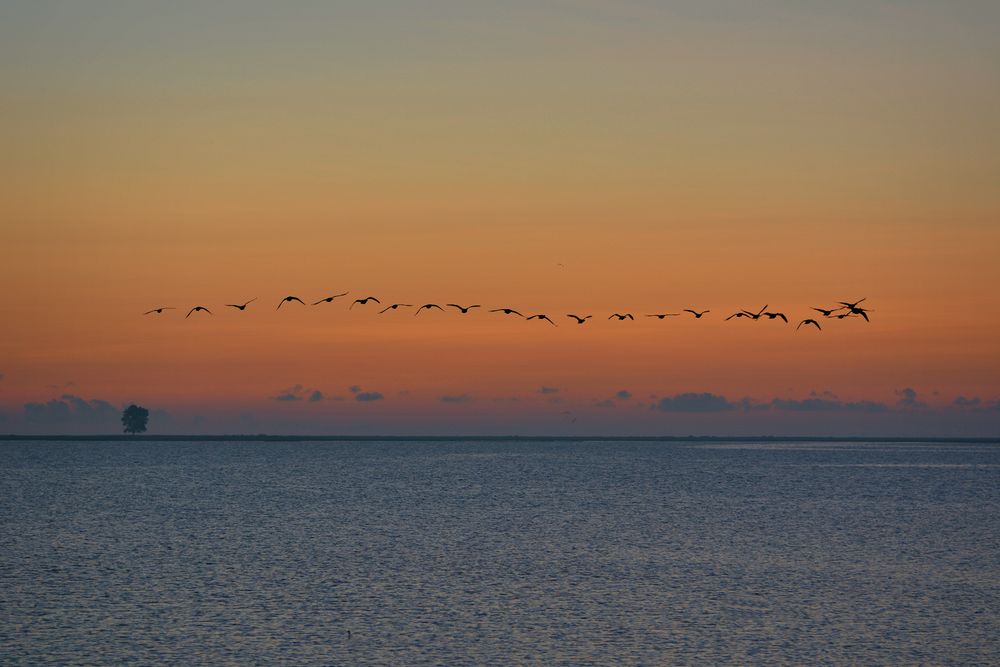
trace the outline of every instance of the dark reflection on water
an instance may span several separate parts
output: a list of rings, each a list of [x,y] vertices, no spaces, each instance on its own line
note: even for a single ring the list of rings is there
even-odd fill
[[[700,445],[590,441],[478,443],[0,443],[0,661],[4,664],[493,664],[1000,663],[1000,447],[986,444]]]

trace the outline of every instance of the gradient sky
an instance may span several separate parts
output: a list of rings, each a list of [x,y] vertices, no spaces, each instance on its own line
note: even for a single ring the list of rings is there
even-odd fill
[[[110,432],[124,403],[135,401],[153,410],[152,432],[997,435],[1000,425],[1000,6],[995,2],[384,2],[31,2],[0,5],[0,298],[0,432]],[[287,293],[312,301],[343,290],[392,302],[470,302],[550,314],[560,327],[484,314],[387,313],[335,304],[274,310]],[[791,331],[810,307],[865,297],[873,319],[825,323],[824,332]],[[712,309],[707,318],[608,323],[609,312],[673,312],[686,307]],[[787,312],[794,323],[722,321],[732,311],[765,305]],[[594,313],[585,327],[572,326],[563,313]],[[187,308],[201,304],[217,314],[183,319]],[[221,305],[260,297],[244,314]],[[179,307],[159,318],[140,314],[162,304]]]

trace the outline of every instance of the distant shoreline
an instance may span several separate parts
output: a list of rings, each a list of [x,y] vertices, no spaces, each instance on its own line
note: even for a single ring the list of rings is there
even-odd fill
[[[510,435],[502,436],[480,435],[450,436],[350,435],[206,435],[139,435],[135,436],[118,434],[100,435],[27,435],[7,434],[0,436],[0,442],[22,441],[119,442],[580,442],[589,441],[622,442],[707,443],[793,443],[798,442],[823,443],[943,443],[1000,444],[1000,437],[955,437],[951,438],[933,437],[797,436],[636,436],[553,436]]]

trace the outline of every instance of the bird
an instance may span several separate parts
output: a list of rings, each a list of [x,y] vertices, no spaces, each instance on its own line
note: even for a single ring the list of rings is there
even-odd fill
[[[813,307],[810,309],[812,309],[823,314],[824,317],[831,317],[832,313],[842,309],[842,307],[828,309]]]
[[[752,315],[747,314],[743,311],[739,311],[725,318],[725,321],[735,318],[752,317]]]
[[[771,312],[766,312],[763,314],[771,320],[778,318],[782,319],[786,323],[788,322],[787,318],[784,313],[778,312],[773,313]]]
[[[804,319],[800,322],[796,328],[797,331],[801,326],[811,324],[815,326],[818,330],[822,331],[820,324],[814,319],[808,318],[810,319]]]
[[[427,303],[429,304],[425,304],[418,308],[414,315],[418,315],[422,310],[426,309],[431,310],[429,309],[435,308],[439,310],[444,310],[439,305],[431,303]]]
[[[412,304],[395,303],[395,304],[390,305],[378,312],[381,314],[389,310],[395,310],[401,307],[412,307]]]
[[[147,315],[152,313],[161,314],[164,310],[173,309],[177,309],[174,307],[160,307],[145,312],[144,315]]]
[[[837,319],[842,319],[850,317],[855,317],[859,316],[850,312],[840,314],[832,316]]]
[[[616,318],[620,321],[627,319],[634,320],[633,314],[629,313],[624,314],[614,313],[607,318],[610,319]]]
[[[767,304],[758,311],[758,312],[754,313],[746,310],[741,311],[743,312],[754,321],[758,320],[764,312],[767,307]]]
[[[280,309],[280,308],[285,302],[289,302],[296,301],[303,305],[306,305],[301,299],[295,296],[287,296],[280,301],[276,309]]]
[[[572,314],[567,314],[566,317],[575,319],[577,324],[581,325],[585,323],[587,319],[591,319],[592,315],[589,315],[582,317]]]
[[[250,303],[256,300],[256,297],[246,302],[241,305],[237,304],[226,304],[227,307],[232,307],[237,309],[241,311],[244,311],[248,305]]]
[[[554,326],[558,326],[545,314],[536,314],[526,318],[527,320],[536,319],[543,320],[547,321]]]
[[[866,297],[854,302],[838,302],[843,306],[849,308],[856,308],[858,305],[866,300]]]
[[[866,322],[870,322],[868,315],[869,312],[873,312],[871,310],[859,307],[851,307],[849,310],[850,314],[859,315],[864,318]]]
[[[498,309],[493,309],[488,312],[502,312],[507,315],[514,314],[519,316],[524,317],[524,315],[517,311],[513,309],[509,308],[496,308]]]
[[[189,318],[192,313],[199,311],[203,311],[211,315],[212,314],[210,310],[202,306],[194,306],[188,313],[185,318]]]
[[[710,312],[710,310],[707,310],[699,312],[691,309],[684,309],[684,312],[688,312],[693,314],[696,319],[700,319],[703,315]]]
[[[359,304],[364,305],[368,303],[369,301],[373,301],[381,305],[381,302],[377,298],[372,296],[369,296],[362,299],[356,299],[348,309],[352,309],[354,305]]]
[[[463,314],[467,314],[470,309],[482,307],[478,304],[472,305],[464,307],[460,305],[452,303],[451,303],[445,305],[456,308]]]
[[[662,320],[666,317],[671,316],[678,316],[680,313],[662,313],[660,314],[647,314],[646,317],[655,317]]]
[[[332,302],[336,298],[345,296],[350,292],[345,292],[338,294],[334,295],[321,299],[317,301],[312,304],[314,306],[318,305],[321,303],[328,303]]]

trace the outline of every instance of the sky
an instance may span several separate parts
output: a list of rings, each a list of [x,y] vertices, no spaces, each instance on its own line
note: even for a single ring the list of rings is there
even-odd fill
[[[104,433],[118,431],[121,408],[134,401],[150,409],[153,433],[708,435],[998,435],[1000,424],[1000,5],[994,2],[630,1],[432,2],[12,2],[0,4],[0,396],[0,433]],[[794,329],[811,309],[866,297],[872,320],[821,321],[824,330]],[[369,294],[387,303],[479,303],[471,313],[388,311],[348,303]],[[707,316],[608,321],[612,312],[677,312],[709,308]],[[791,321],[724,320],[727,314],[766,305]],[[497,306],[548,314],[559,326],[484,312]],[[320,306],[275,305],[288,294],[310,303],[345,290],[351,295]],[[257,297],[244,312],[224,306]],[[581,327],[566,313],[595,315]],[[184,316],[196,304],[213,311]]]

